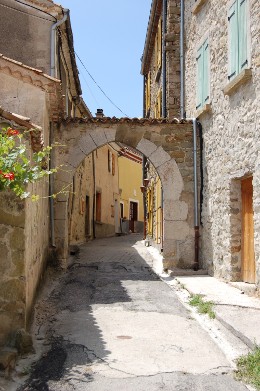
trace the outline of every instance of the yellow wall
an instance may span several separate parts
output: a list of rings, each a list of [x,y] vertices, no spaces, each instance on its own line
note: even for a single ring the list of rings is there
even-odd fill
[[[118,159],[119,165],[119,188],[122,190],[120,200],[124,205],[124,217],[129,220],[129,209],[130,201],[138,202],[138,221],[144,222],[143,196],[140,187],[142,184],[142,164],[133,161],[125,157],[121,157]]]

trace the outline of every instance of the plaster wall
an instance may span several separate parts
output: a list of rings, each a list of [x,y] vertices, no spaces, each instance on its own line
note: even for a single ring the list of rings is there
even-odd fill
[[[259,153],[260,148],[259,127],[260,120],[259,107],[260,66],[259,55],[259,27],[260,3],[256,0],[248,0],[249,12],[248,42],[249,66],[252,72],[252,77],[228,95],[223,92],[228,83],[228,21],[227,17],[229,2],[216,0],[206,1],[197,14],[192,13],[195,1],[185,1],[186,73],[185,93],[187,117],[198,116],[203,128],[204,154],[204,198],[202,214],[203,227],[202,246],[202,259],[204,264],[216,277],[228,280],[241,280],[241,179],[249,175],[253,175],[254,240],[256,267],[256,286],[260,287],[260,176]],[[196,55],[198,47],[207,36],[209,40],[210,74],[210,111],[196,112]]]
[[[1,28],[0,52],[6,56],[33,67],[41,70],[50,75],[50,46],[51,28],[56,18],[47,15],[28,6],[18,3],[13,0],[1,0],[0,24]],[[10,45],[10,39],[12,42]]]

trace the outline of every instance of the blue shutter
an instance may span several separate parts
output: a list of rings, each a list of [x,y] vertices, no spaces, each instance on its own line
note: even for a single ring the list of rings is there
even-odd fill
[[[239,2],[238,6],[239,14],[239,28],[238,32],[239,40],[239,71],[240,71],[247,67],[248,63],[247,52],[247,0],[238,0]]]
[[[202,108],[203,103],[203,99],[202,95],[203,91],[203,46],[201,46],[198,51],[196,60],[197,62],[197,98],[196,109],[201,108]]]
[[[228,79],[231,80],[236,76],[239,70],[238,69],[238,15],[237,2],[236,2],[230,7],[228,16],[229,26],[229,68]]]
[[[206,104],[209,100],[209,48],[208,41],[207,39],[203,45],[203,82],[202,105]]]

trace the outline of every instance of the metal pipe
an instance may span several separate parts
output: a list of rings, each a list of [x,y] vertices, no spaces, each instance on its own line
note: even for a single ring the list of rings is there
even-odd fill
[[[49,196],[50,214],[51,234],[51,243],[52,247],[56,247],[55,238],[54,219],[54,201],[53,197],[54,191],[54,179],[53,175],[55,174],[51,174],[49,180]],[[53,134],[53,123],[50,123],[50,145],[52,144]],[[50,155],[50,169],[54,168],[53,161],[53,150],[51,150]]]
[[[186,117],[185,108],[185,79],[185,67],[184,46],[184,0],[181,0],[180,4],[181,8],[181,12],[180,31],[180,80],[180,112],[181,118],[185,118]]]
[[[193,155],[194,177],[194,220],[195,242],[195,253],[194,266],[194,270],[198,270],[199,268],[199,233],[198,212],[198,189],[197,168],[197,122],[196,118],[192,118],[193,124]]]
[[[69,15],[69,11],[68,9],[64,9],[64,15],[62,19],[52,25],[51,32],[51,62],[50,73],[52,77],[57,77],[56,70],[56,43],[57,45],[56,38],[56,29],[67,20]]]
[[[166,53],[166,39],[167,27],[167,0],[163,0],[163,48],[162,69],[162,114],[163,118],[167,118],[167,101],[166,84],[167,80],[166,73],[166,60],[167,62]]]
[[[93,206],[92,221],[92,225],[93,239],[97,238],[96,237],[95,217],[96,205],[96,180],[95,163],[95,159],[94,152],[92,152],[92,161],[93,179]]]

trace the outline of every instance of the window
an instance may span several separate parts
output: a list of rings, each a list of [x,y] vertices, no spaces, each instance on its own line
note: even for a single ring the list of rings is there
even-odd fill
[[[101,194],[102,193],[98,192],[96,194],[96,221],[101,222]]]
[[[115,173],[115,156],[116,155],[112,154],[112,174],[114,177]]]
[[[236,0],[231,6],[228,13],[229,33],[229,70],[228,77],[229,81],[236,77],[243,69],[247,68],[248,64],[247,51],[247,0]]]
[[[162,89],[161,89],[158,91],[157,98],[154,110],[154,114],[155,118],[161,118],[162,116]]]
[[[208,102],[209,104],[209,50],[208,39],[205,40],[205,41],[198,50],[196,59],[197,65],[197,100],[196,109],[202,109]]]
[[[108,150],[108,172],[111,172],[112,163],[111,160],[111,152],[112,151]]]
[[[150,93],[151,80],[151,76],[150,72],[149,72],[146,78],[146,87],[145,91],[146,101],[146,115],[148,115],[150,108],[150,104],[151,100]]]
[[[158,23],[157,34],[155,40],[155,49],[156,57],[155,55],[156,61],[156,67],[158,71],[161,67],[162,61],[162,18],[160,18]]]

